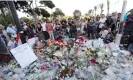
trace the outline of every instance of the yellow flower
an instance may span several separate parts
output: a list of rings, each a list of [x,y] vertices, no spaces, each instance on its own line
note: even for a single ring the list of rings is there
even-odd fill
[[[92,54],[90,48],[87,52],[87,54]]]

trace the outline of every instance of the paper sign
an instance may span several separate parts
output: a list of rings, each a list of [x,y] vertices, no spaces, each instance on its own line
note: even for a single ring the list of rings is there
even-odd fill
[[[13,55],[22,68],[25,68],[26,67],[37,59],[37,58],[30,46],[26,43],[24,44],[19,46],[11,50],[10,50]]]
[[[35,45],[36,39],[37,38],[30,38],[32,39],[28,39],[27,43],[32,47],[33,47],[34,43]]]

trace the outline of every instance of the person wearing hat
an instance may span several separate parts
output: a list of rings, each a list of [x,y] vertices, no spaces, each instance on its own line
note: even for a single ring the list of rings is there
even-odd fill
[[[107,20],[105,22],[106,27],[110,28],[109,29],[109,32],[113,31],[114,29],[115,31],[115,24],[113,20],[111,15],[108,15]]]

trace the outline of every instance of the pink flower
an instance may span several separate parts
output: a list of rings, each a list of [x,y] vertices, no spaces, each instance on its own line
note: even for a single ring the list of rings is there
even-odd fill
[[[46,68],[43,64],[40,69],[43,71],[47,69]]]

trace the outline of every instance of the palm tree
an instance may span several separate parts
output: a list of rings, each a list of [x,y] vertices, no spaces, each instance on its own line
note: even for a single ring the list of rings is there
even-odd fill
[[[97,7],[98,6],[94,6],[95,14],[96,17]]]
[[[91,8],[88,12],[89,16],[90,15],[92,14],[92,10]]]
[[[110,2],[111,1],[107,0],[107,15],[109,15],[110,7]]]
[[[94,16],[94,9],[92,9],[92,16]]]
[[[73,14],[75,18],[75,19],[79,19],[81,15],[81,11],[79,10],[74,10]]]
[[[100,16],[102,14],[104,10],[103,11],[104,4],[102,2],[100,5],[99,3],[100,11],[101,9]]]
[[[85,12],[85,16],[88,16],[90,14],[86,13]]]

